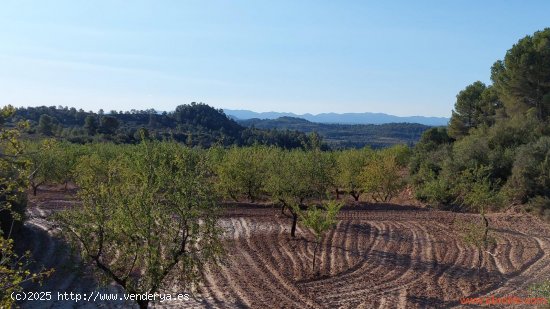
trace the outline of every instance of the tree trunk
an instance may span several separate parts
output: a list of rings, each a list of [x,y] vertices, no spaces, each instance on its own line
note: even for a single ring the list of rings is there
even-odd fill
[[[253,195],[251,191],[251,189],[249,186],[248,190],[247,195],[248,193],[248,198],[251,203],[254,203],[255,200]]]
[[[478,258],[478,273],[480,270],[482,265],[483,251],[480,247],[479,249]]]
[[[484,221],[485,227],[484,233],[484,237],[483,242],[484,240],[484,246],[486,246],[488,241],[489,221],[488,223],[488,221],[484,214],[482,214],[482,217]]]
[[[316,242],[315,245],[314,250],[313,263],[312,272],[314,277],[316,276],[315,271],[316,258],[316,254],[319,244],[319,242]]]
[[[296,227],[298,218],[298,214],[296,212],[292,211],[293,218],[291,230],[291,235],[294,239],[296,237],[295,233],[296,231]]]
[[[33,189],[33,196],[36,196],[37,192],[37,189],[39,185],[31,185]]]
[[[335,189],[336,197],[337,200],[340,199],[340,192],[338,188]]]
[[[359,200],[360,194],[354,191],[353,191],[350,193],[356,202]]]
[[[136,300],[136,301],[138,304],[140,309],[147,309],[148,307],[148,305],[149,301],[147,300]]]

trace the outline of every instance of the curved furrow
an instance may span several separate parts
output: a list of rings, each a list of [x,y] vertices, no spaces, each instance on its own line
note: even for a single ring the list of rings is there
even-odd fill
[[[508,261],[512,266],[512,271],[514,271],[521,268],[523,259],[522,259],[524,251],[524,245],[522,241],[517,237],[513,235],[506,234],[506,238],[509,242],[511,247],[509,255],[505,257],[507,257]]]
[[[246,238],[242,236],[246,233],[242,221],[237,219],[232,219],[231,223],[234,228],[236,238],[227,242],[226,247],[230,248],[230,258],[226,259],[226,264],[220,266],[219,270],[215,273],[221,277],[221,281],[225,283],[223,291],[225,296],[223,300],[233,302],[239,306],[244,306],[249,307],[253,304],[253,300],[258,296],[249,289],[246,289],[247,286],[253,286],[253,278],[240,272],[240,269],[246,269],[249,267],[245,262],[242,266],[243,260],[242,256],[243,251],[239,245],[242,242],[246,242]]]
[[[450,283],[456,281],[452,276],[449,270],[456,269],[454,268],[460,267],[460,263],[464,260],[464,248],[460,246],[459,242],[453,239],[449,239],[441,238],[441,242],[445,242],[444,243],[439,251],[445,252],[445,254],[440,257],[439,262],[439,266],[433,278],[434,286],[443,297],[447,294],[449,294],[445,292],[445,287],[449,286]],[[444,236],[442,233],[437,236]]]
[[[220,309],[223,305],[223,300],[227,299],[223,294],[222,289],[219,285],[219,280],[214,279],[211,269],[207,266],[204,272],[203,271],[204,280],[201,291],[201,295],[206,303],[210,305],[214,305]]]
[[[227,282],[235,293],[245,306],[250,307],[254,305],[261,296],[258,290],[253,288],[257,279],[256,274],[250,268],[250,263],[245,257],[246,253],[242,247],[241,242],[245,242],[247,240],[241,238],[233,244],[236,252],[230,260],[230,264],[226,267],[221,268]],[[243,274],[243,269],[248,270]]]
[[[339,229],[337,235],[333,250],[333,253],[331,257],[330,275],[334,276],[350,268],[347,257],[348,253],[346,249],[346,244],[347,240],[350,235],[349,230],[350,222],[348,221],[346,222],[342,222],[343,228]]]
[[[255,294],[250,295],[243,293],[242,289],[243,285],[249,284],[247,281],[243,280],[239,277],[233,275],[230,269],[237,266],[233,264],[228,267],[221,265],[213,275],[213,280],[218,283],[221,294],[219,301],[223,303],[231,303],[235,304],[239,306],[245,306],[250,307],[251,303],[251,298],[255,297]]]
[[[375,260],[370,260],[377,265],[373,268],[367,267],[353,273],[353,276],[347,276],[346,280],[338,276],[334,276],[345,284],[332,288],[330,294],[319,295],[319,298],[331,302],[354,298],[359,296],[368,297],[372,294],[371,291],[376,287],[387,282],[394,280],[401,275],[402,269],[391,262],[396,260],[392,252],[399,252],[402,242],[393,240],[398,237],[395,227],[396,223],[388,224],[389,233],[382,242],[382,248],[374,251],[377,255]],[[364,285],[366,276],[372,278],[367,286]],[[350,291],[348,286],[357,286],[354,290]],[[387,267],[392,269],[390,272],[382,271]]]
[[[498,236],[496,250],[498,255],[499,263],[504,270],[500,272],[505,275],[515,270],[515,268],[511,261],[510,257],[512,253],[514,247],[514,243],[510,240],[508,236],[501,233]]]
[[[357,248],[358,244],[357,240],[359,236],[357,231],[351,229],[352,221],[347,221],[346,232],[344,239],[343,247],[345,251],[343,255],[344,257],[345,265],[344,269],[346,270],[352,267],[355,263],[354,252],[360,253]]]
[[[336,227],[331,228],[327,234],[323,239],[318,249],[317,256],[319,264],[318,271],[320,271],[321,275],[330,275],[331,266],[334,262],[335,250],[333,250],[333,245],[336,233],[342,222],[343,221],[338,221]]]
[[[430,237],[425,228],[419,226],[411,222],[409,230],[412,231],[412,239],[409,240],[412,244],[412,249],[409,255],[409,262],[407,268],[403,274],[393,280],[377,286],[372,291],[373,295],[377,296],[400,291],[424,279],[428,272],[432,272],[433,268],[432,243]],[[402,226],[407,229],[405,225]]]
[[[276,267],[279,266],[279,271],[286,277],[294,280],[298,271],[297,268],[297,263],[293,255],[286,249],[288,241],[286,238],[285,240],[284,231],[279,224],[277,228],[272,230],[271,239],[266,240],[272,243],[270,254],[273,256],[273,260],[277,261]]]
[[[305,297],[297,290],[295,286],[280,274],[280,270],[277,266],[281,265],[280,261],[276,260],[273,255],[269,254],[265,257],[262,252],[271,253],[277,245],[272,243],[266,238],[260,238],[257,243],[247,242],[247,244],[253,258],[258,261],[257,266],[261,270],[262,274],[266,274],[265,278],[266,282],[270,280],[269,289],[273,284],[273,289],[277,294],[278,296],[286,299],[291,302],[293,307],[303,307],[306,305],[310,307],[319,306],[309,299]]]
[[[367,256],[378,244],[381,240],[380,236],[383,232],[383,228],[387,233],[389,230],[388,226],[379,222],[377,223],[367,223],[374,228],[374,233],[372,233],[371,241],[362,243],[358,241],[359,245],[363,244],[364,250],[359,252],[361,253],[360,262],[355,265],[358,267],[355,267],[346,272],[342,273],[337,276],[331,277],[324,279],[301,283],[302,287],[308,290],[316,290],[323,286],[328,285],[333,286],[333,288],[344,285],[347,285],[348,280],[363,276],[364,269],[372,268],[374,264],[369,262]],[[361,246],[359,246],[359,250],[361,250]]]
[[[303,277],[302,264],[301,260],[296,256],[296,252],[293,252],[289,249],[294,248],[290,246],[291,241],[281,234],[279,234],[277,240],[278,245],[278,250],[281,256],[286,257],[289,259],[292,266],[292,275],[293,281]],[[282,234],[286,234],[286,230],[282,230]]]
[[[269,262],[262,258],[252,246],[249,241],[247,241],[240,244],[243,254],[242,254],[247,263],[249,272],[247,276],[253,275],[257,282],[258,287],[253,289],[257,290],[257,294],[261,295],[260,300],[263,306],[277,302],[282,306],[291,307],[303,307],[299,300],[294,299],[298,294],[291,290],[285,289],[289,287],[285,285],[279,280],[284,280],[279,276],[275,276],[276,273],[269,266]],[[252,285],[247,288],[251,289]]]
[[[503,284],[496,286],[493,289],[481,294],[490,295],[504,295],[523,290],[531,284],[538,281],[538,280],[545,279],[550,271],[550,257],[548,253],[550,249],[550,244],[548,241],[544,241],[538,237],[533,237],[536,243],[537,253],[535,256],[524,263],[523,267],[508,276],[508,280]]]

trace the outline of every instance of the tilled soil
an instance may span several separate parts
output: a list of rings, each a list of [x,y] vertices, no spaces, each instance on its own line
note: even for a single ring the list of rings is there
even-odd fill
[[[281,214],[280,209],[259,205],[236,204],[228,207],[219,222],[225,228],[224,241],[226,255],[219,267],[209,267],[205,274],[206,280],[201,294],[191,301],[155,303],[154,307],[195,308],[442,308],[461,307],[460,299],[464,297],[507,296],[527,297],[527,288],[534,283],[550,277],[550,228],[533,216],[514,214],[493,214],[489,216],[492,235],[496,240],[482,260],[482,268],[478,269],[478,252],[476,248],[463,242],[457,230],[457,223],[480,219],[476,216],[395,205],[365,205],[344,209],[335,228],[326,234],[320,247],[315,275],[312,270],[313,238],[309,232],[298,227],[296,239],[290,237],[291,219]],[[52,190],[40,192],[38,197],[31,199],[27,229],[34,258],[42,264],[59,270],[40,287],[33,287],[45,291],[69,291],[86,293],[98,289],[98,285],[87,272],[71,266],[79,263],[70,259],[63,242],[53,236],[47,216],[53,211],[78,205],[71,192]],[[127,307],[131,304],[121,302],[26,302],[21,305],[26,308]],[[105,291],[120,291],[115,285],[101,288]]]

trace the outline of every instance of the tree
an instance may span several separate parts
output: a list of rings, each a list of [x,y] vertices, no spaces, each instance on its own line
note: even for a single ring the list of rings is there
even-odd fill
[[[92,136],[95,135],[98,128],[96,117],[92,116],[93,115],[89,115],[85,117],[84,129],[87,131],[88,135]]]
[[[349,194],[357,201],[364,191],[361,181],[361,172],[363,168],[372,157],[374,152],[369,148],[364,148],[359,150],[354,149],[346,150],[339,152],[337,157],[338,173],[336,176],[337,180],[337,186]],[[337,199],[338,197],[338,191],[337,193]]]
[[[44,114],[40,116],[38,127],[38,132],[42,133],[42,134],[47,136],[51,136],[54,134],[53,131],[54,127],[53,118],[45,114]]]
[[[494,189],[494,185],[491,181],[488,175],[490,168],[482,166],[465,170],[460,175],[455,188],[458,197],[457,202],[467,207],[480,215],[481,219],[479,223],[467,224],[463,227],[464,235],[464,240],[468,243],[473,244],[478,250],[478,269],[480,269],[482,264],[484,253],[491,254],[488,250],[488,246],[494,242],[494,238],[489,234],[490,230],[489,221],[486,216],[489,207],[494,206],[499,203],[499,198]]]
[[[282,150],[275,151],[270,158],[269,165],[269,177],[267,181],[266,188],[273,200],[281,204],[281,213],[287,208],[292,214],[291,236],[295,237],[296,226],[299,218],[298,212],[295,209],[307,209],[309,201],[321,200],[327,197],[328,190],[334,183],[332,170],[335,166],[332,156],[328,153],[317,150],[306,151],[300,150],[286,151]]]
[[[24,217],[26,203],[25,192],[29,170],[28,162],[22,157],[24,146],[19,139],[21,131],[28,128],[28,122],[19,122],[16,128],[8,129],[4,127],[4,122],[15,114],[15,108],[9,105],[0,108],[0,217],[1,221],[0,236],[0,308],[11,308],[14,304],[11,293],[22,291],[22,284],[29,281],[39,281],[50,274],[54,270],[30,272],[31,259],[29,251],[21,255],[14,252],[14,243],[12,237],[16,223],[22,224]]]
[[[241,148],[233,147],[226,151],[223,159],[217,164],[216,171],[218,177],[217,182],[218,190],[227,197],[231,197],[233,200],[237,200],[241,197],[246,197],[249,201],[254,202],[265,190],[264,185],[266,181],[267,165],[267,159],[270,149],[262,146],[255,146]]]
[[[200,283],[205,264],[217,261],[222,252],[220,241],[221,230],[217,223],[218,204],[207,177],[207,164],[198,153],[173,143],[143,142],[112,160],[95,154],[82,158],[77,167],[77,183],[80,189],[78,194],[83,206],[59,213],[56,218],[63,234],[81,253],[84,259],[97,267],[108,280],[113,280],[130,294],[156,293],[175,281],[186,289],[194,289]],[[147,308],[149,299],[137,299],[140,308]]]
[[[328,230],[332,228],[336,223],[336,217],[343,204],[330,201],[323,207],[312,206],[303,211],[300,208],[295,206],[295,211],[299,213],[301,218],[301,224],[310,230],[314,235],[315,239],[314,256],[313,255],[312,272],[315,274],[316,257],[318,248],[321,243],[322,239]]]
[[[402,170],[399,164],[397,155],[390,152],[379,152],[376,156],[365,165],[360,175],[365,193],[367,193],[377,202],[388,202],[400,192],[404,187],[405,183],[403,179]]]
[[[483,83],[478,81],[468,86],[457,95],[457,99],[455,104],[455,108],[452,112],[452,115],[449,126],[449,133],[452,137],[457,138],[467,135],[468,131],[472,128],[477,127],[478,123],[478,116],[480,113],[480,103],[482,94],[485,90],[487,86]]]
[[[538,31],[519,40],[512,48],[508,50],[504,59],[496,62],[493,66],[491,72],[491,79],[500,99],[502,99],[508,114],[523,113],[530,109],[533,109],[538,119],[543,121],[547,119],[550,114],[550,67],[550,27],[540,31]]]
[[[543,136],[535,142],[519,147],[512,169],[512,173],[505,186],[506,193],[511,200],[525,203],[531,198],[538,196],[550,198],[550,136]]]
[[[119,126],[119,122],[118,121],[115,117],[109,116],[105,116],[101,118],[101,123],[98,131],[101,133],[109,135],[113,135],[115,133]]]
[[[30,144],[27,156],[31,164],[31,172],[29,176],[30,185],[33,191],[33,195],[37,195],[37,189],[42,185],[48,182],[56,182],[61,183],[63,178],[69,174],[69,162],[65,162],[62,158],[67,154],[59,147],[59,143],[53,139],[45,139],[39,144]]]

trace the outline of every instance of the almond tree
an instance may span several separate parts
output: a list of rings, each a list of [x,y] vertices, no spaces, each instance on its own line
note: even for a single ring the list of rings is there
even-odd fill
[[[355,201],[358,201],[362,193],[364,193],[364,188],[361,182],[361,173],[363,168],[373,156],[373,151],[369,148],[365,148],[361,149],[353,149],[341,151],[337,157],[338,173],[336,177],[338,187],[343,189],[353,197]],[[337,198],[339,193],[337,190]]]
[[[29,281],[39,281],[50,274],[52,270],[33,273],[29,268],[31,261],[29,252],[20,255],[14,252],[12,234],[15,224],[19,225],[23,222],[26,203],[26,189],[28,185],[29,162],[23,158],[24,146],[20,141],[21,131],[29,127],[27,122],[19,122],[15,128],[5,128],[4,123],[15,113],[15,109],[10,105],[0,108],[0,220],[1,224],[0,231],[0,308],[10,308],[14,305],[14,301],[11,297],[11,293],[21,291],[23,283]]]
[[[131,150],[115,159],[104,159],[96,153],[83,158],[77,167],[77,183],[80,188],[78,195],[82,201],[82,206],[59,213],[56,219],[62,231],[73,246],[79,249],[84,260],[98,268],[103,277],[120,285],[129,294],[154,293],[164,289],[174,282],[183,288],[192,290],[201,282],[203,269],[207,263],[216,262],[222,252],[220,241],[221,230],[216,222],[219,205],[207,177],[208,172],[205,160],[195,151],[173,143],[147,142],[143,141],[139,146],[132,146]],[[149,300],[137,299],[140,308],[147,308]]]
[[[295,237],[296,228],[299,217],[297,209],[304,210],[308,208],[308,203],[318,201],[324,199],[327,195],[328,190],[334,182],[332,177],[333,173],[334,163],[329,153],[322,152],[317,149],[308,151],[298,150],[288,151],[280,150],[273,153],[269,166],[269,178],[266,185],[267,190],[273,200],[281,204],[283,213],[285,208],[289,210],[292,216],[291,236]]]
[[[294,210],[299,213],[301,218],[301,224],[308,229],[314,234],[315,240],[314,254],[313,257],[312,272],[315,274],[316,257],[318,248],[319,247],[326,232],[336,225],[336,217],[343,204],[331,201],[320,207],[314,206],[307,208],[307,210],[303,211],[298,208]]]

